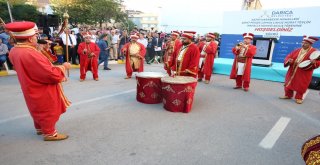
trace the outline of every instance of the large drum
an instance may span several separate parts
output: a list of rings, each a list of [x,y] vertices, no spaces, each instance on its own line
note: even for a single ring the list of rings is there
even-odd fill
[[[197,80],[195,78],[186,76],[177,76],[175,77],[165,77],[161,79],[162,83],[162,92],[164,108],[169,111],[174,112],[182,112],[186,113],[190,112],[192,107],[195,90],[197,84]]]
[[[161,78],[165,76],[166,75],[160,72],[141,72],[136,75],[137,85],[137,93],[136,97],[137,101],[148,104],[155,104],[160,103],[162,102],[161,87]]]
[[[306,163],[306,165],[319,165],[320,163],[320,135],[318,135],[306,141],[303,145],[301,150],[301,154],[303,159]]]

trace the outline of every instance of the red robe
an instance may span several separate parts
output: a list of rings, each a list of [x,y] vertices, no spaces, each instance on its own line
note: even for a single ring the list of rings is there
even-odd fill
[[[215,54],[216,56],[217,44],[213,41],[211,41],[207,47],[206,47],[204,51],[207,54],[205,55],[201,55],[202,50],[206,43],[204,42],[203,42],[199,45],[200,57],[203,58],[204,58],[204,62],[199,66],[198,78],[201,79],[203,78],[203,75],[205,75],[205,80],[210,80],[212,73],[214,62]]]
[[[144,45],[140,44],[142,43],[135,42],[139,45],[140,49],[139,55],[140,59],[140,65],[139,69],[135,69],[131,66],[130,57],[130,48],[129,50],[131,43],[132,42],[125,44],[121,50],[125,55],[126,59],[126,72],[128,77],[131,77],[133,72],[143,72],[144,68],[144,58],[146,53],[146,49],[145,49]]]
[[[17,45],[13,48],[12,48],[9,54],[10,61],[12,62],[16,71],[27,106],[32,117],[33,118],[36,129],[41,129],[45,135],[51,135],[55,133],[55,125],[59,118],[61,114],[65,112],[67,107],[70,106],[70,103],[63,93],[61,82],[65,79],[64,68],[63,66],[53,66],[49,60],[43,55],[33,47],[28,45]]]
[[[242,77],[242,81],[250,82],[251,72],[252,60],[254,56],[256,53],[256,46],[252,45],[249,45],[248,49],[244,54],[245,58],[246,56],[245,61],[244,72]],[[232,51],[235,56],[231,72],[230,77],[231,79],[235,79],[237,78],[238,60],[238,56],[240,52],[240,50],[235,50],[237,49],[233,48]]]
[[[284,65],[289,67],[289,68],[286,75],[285,82],[285,87],[291,90],[296,91],[302,94],[305,93],[309,85],[312,78],[313,70],[319,67],[320,66],[320,62],[318,59],[316,62],[310,69],[306,70],[304,70],[298,67],[299,63],[297,60],[299,53],[302,48],[299,48],[290,53],[285,59]],[[309,55],[313,52],[317,50],[315,48],[311,48],[306,54],[302,61],[301,62],[308,60],[309,60]],[[289,63],[288,59],[292,58],[294,62],[293,63]]]
[[[91,70],[94,79],[98,78],[98,61],[99,57],[100,49],[96,43],[91,42],[88,44],[84,42],[83,42],[79,44],[78,49],[77,51],[80,56],[80,79],[85,79],[86,77],[86,72],[89,70]],[[87,56],[91,53],[94,53],[94,56],[90,58]],[[84,54],[83,50],[87,48],[87,52]]]
[[[185,51],[183,55],[182,54],[182,59],[179,66],[178,65],[178,58],[179,54],[182,49],[182,45],[181,45],[177,48],[173,54],[173,60],[171,66],[171,70],[176,71],[176,75],[181,76],[190,76],[195,78],[197,77],[198,69],[200,54],[198,47],[193,43],[191,43],[186,49],[185,47]]]
[[[169,41],[165,44],[166,46],[166,50],[164,56],[164,68],[167,72],[169,76],[171,75],[171,71],[170,66],[172,66],[173,57],[173,53],[176,49],[182,45],[181,41],[179,39],[175,39],[177,40],[173,41],[175,43],[172,43],[172,41]]]

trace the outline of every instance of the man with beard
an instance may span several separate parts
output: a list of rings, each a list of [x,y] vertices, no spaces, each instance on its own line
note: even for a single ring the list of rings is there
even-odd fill
[[[126,58],[126,66],[125,64],[127,76],[126,75],[125,79],[129,79],[132,77],[132,73],[135,71],[139,72],[143,72],[144,68],[143,69],[143,64],[146,51],[144,45],[136,41],[139,39],[139,35],[138,33],[136,34],[131,34],[130,39],[131,37],[131,41],[123,46],[122,51]]]
[[[198,47],[193,43],[192,42],[194,35],[197,32],[189,31],[184,31],[181,38],[182,44],[182,45],[177,48],[173,54],[173,60],[171,65],[170,66],[171,70],[174,71],[174,75],[181,76],[190,76],[195,78],[197,77],[198,69],[200,54]]]
[[[288,72],[287,72],[285,80],[285,86],[284,88],[285,92],[285,96],[279,98],[282,99],[290,99],[294,96],[293,95],[294,90],[296,92],[295,97],[297,105],[298,104],[302,104],[303,102],[303,95],[306,91],[309,85],[312,78],[313,70],[319,67],[320,65],[320,60],[311,60],[308,68],[302,68],[298,67],[300,63],[308,61],[310,58],[310,56],[316,49],[312,47],[312,44],[319,40],[317,39],[319,38],[308,36],[304,36],[302,44],[302,48],[297,49],[290,53],[285,59],[284,65],[285,67],[289,66]]]
[[[37,43],[38,29],[35,23],[26,21],[24,22],[15,22],[4,25],[10,31],[18,43],[10,50],[9,57],[17,73],[18,79],[28,108],[33,120],[37,135],[43,135],[44,141],[55,141],[67,139],[68,135],[57,133],[55,126],[60,117],[60,115],[66,111],[66,108],[70,106],[70,102],[64,95],[61,82],[66,80],[65,74],[65,70],[70,68],[71,64],[67,63],[55,66],[51,64],[49,60],[36,49]]]
[[[83,36],[85,40],[86,41],[79,44],[78,52],[80,56],[80,82],[84,81],[86,77],[86,72],[89,70],[91,70],[93,77],[94,80],[97,81],[99,80],[98,75],[98,62],[100,50],[96,43],[91,42],[92,38],[90,33],[85,33]]]
[[[232,49],[232,51],[235,56],[230,76],[230,79],[236,79],[236,85],[233,89],[241,89],[243,86],[244,91],[248,92],[250,82],[251,72],[252,60],[254,56],[256,53],[256,46],[250,44],[254,36],[254,34],[250,33],[244,33],[243,36],[244,40],[237,45],[237,46]]]
[[[181,41],[178,38],[180,34],[178,31],[172,31],[171,34],[171,38],[166,44],[165,43],[166,47],[164,58],[164,68],[167,72],[170,77],[171,75],[171,70],[170,66],[172,65],[173,57],[173,53],[176,49],[182,45]]]
[[[214,62],[214,58],[216,53],[217,47],[217,45],[215,41],[215,37],[214,33],[208,33],[206,37],[206,42],[202,42],[199,46],[200,55],[199,68],[198,76],[198,80],[200,83],[205,75],[205,83],[208,84],[209,84],[212,73]]]

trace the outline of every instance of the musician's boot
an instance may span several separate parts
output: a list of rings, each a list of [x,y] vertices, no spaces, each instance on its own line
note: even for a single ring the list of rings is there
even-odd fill
[[[69,136],[64,134],[57,133],[56,135],[50,136],[44,136],[43,140],[46,141],[58,141],[67,139]]]

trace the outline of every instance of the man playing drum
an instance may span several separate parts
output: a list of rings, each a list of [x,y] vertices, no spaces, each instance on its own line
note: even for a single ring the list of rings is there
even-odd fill
[[[184,32],[181,37],[182,42],[181,46],[177,48],[173,54],[173,60],[171,65],[171,69],[175,72],[175,75],[182,76],[190,76],[196,78],[198,73],[198,69],[200,54],[198,47],[192,42],[194,35],[197,32],[189,31],[184,31]]]
[[[310,60],[310,56],[314,51],[315,53],[316,49],[312,47],[312,44],[319,40],[317,39],[319,38],[308,36],[304,36],[302,43],[302,47],[291,52],[285,59],[284,65],[285,67],[289,66],[288,72],[287,72],[285,80],[284,88],[285,92],[285,96],[279,98],[282,99],[290,99],[294,96],[293,95],[294,90],[296,92],[295,97],[297,105],[298,104],[302,104],[303,100],[303,95],[306,91],[309,85],[312,78],[313,70],[319,67],[320,65],[320,61],[316,59],[314,59]],[[303,68],[298,67],[300,64],[310,61],[308,66],[307,67],[303,66]]]

